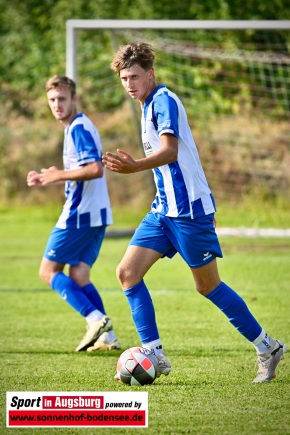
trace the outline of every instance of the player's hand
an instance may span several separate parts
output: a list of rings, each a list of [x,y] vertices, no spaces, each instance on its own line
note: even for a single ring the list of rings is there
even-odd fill
[[[125,174],[137,172],[138,170],[137,161],[132,158],[130,154],[120,149],[116,149],[118,154],[109,152],[102,156],[102,161],[105,167],[111,171],[120,173]]]
[[[35,171],[30,171],[27,175],[27,185],[30,186],[38,186],[42,184],[40,180],[40,176],[41,174]]]
[[[41,183],[41,185],[45,186],[46,185],[55,183],[59,181],[60,180],[59,173],[60,172],[58,168],[54,166],[51,167],[46,169],[47,168],[42,168],[41,171],[39,178]]]

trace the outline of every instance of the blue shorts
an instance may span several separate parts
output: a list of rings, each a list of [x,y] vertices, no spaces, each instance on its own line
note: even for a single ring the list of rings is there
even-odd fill
[[[210,214],[196,219],[167,217],[158,213],[149,212],[142,221],[137,229],[130,242],[130,245],[140,246],[152,249],[170,258],[171,258],[178,252],[188,265],[192,268],[198,268],[212,261],[217,257],[223,257],[221,249],[214,226],[214,214]]]
[[[75,266],[80,262],[83,262],[91,266],[93,265],[97,258],[105,235],[106,227],[106,226],[73,229],[61,229],[56,227],[52,230],[45,249],[44,257],[51,261],[63,264],[69,264]]]

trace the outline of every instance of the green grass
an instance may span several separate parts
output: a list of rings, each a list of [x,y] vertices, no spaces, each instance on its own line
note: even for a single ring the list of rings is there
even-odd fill
[[[149,435],[210,434],[251,435],[272,433],[281,434],[290,433],[290,369],[287,354],[285,360],[280,363],[276,380],[268,384],[255,385],[251,383],[255,375],[255,353],[251,345],[240,336],[216,308],[196,292],[190,272],[179,258],[160,260],[147,275],[146,282],[152,292],[160,333],[173,370],[168,377],[161,376],[152,386],[130,388],[114,381],[115,366],[120,352],[90,354],[73,352],[82,336],[85,326],[83,319],[70,308],[38,278],[38,268],[46,240],[58,212],[57,207],[49,211],[42,209],[11,210],[3,208],[0,214],[0,283],[1,353],[0,365],[1,375],[1,434],[25,435],[72,434],[89,435],[99,433],[137,434],[140,430],[133,429],[67,429],[51,428],[27,429],[5,429],[5,391],[149,391],[149,428],[142,431]],[[290,343],[290,266],[290,239],[220,238],[225,258],[219,261],[221,277],[244,297],[253,313],[269,333]],[[124,349],[139,344],[127,302],[120,289],[115,276],[115,269],[127,246],[128,239],[105,239],[100,257],[93,269],[92,277],[101,292],[108,312],[114,321],[115,329]]]

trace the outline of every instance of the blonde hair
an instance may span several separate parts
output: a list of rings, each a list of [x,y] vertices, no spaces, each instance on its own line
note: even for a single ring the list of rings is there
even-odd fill
[[[65,87],[69,88],[72,98],[76,93],[76,85],[74,81],[66,76],[55,75],[49,79],[48,80],[46,84],[46,92],[47,92],[52,89],[55,89],[61,87]]]
[[[153,67],[155,56],[154,52],[152,48],[149,44],[145,43],[128,43],[127,45],[121,46],[115,54],[113,60],[111,64],[111,69],[115,71],[119,75],[121,70],[130,68],[134,65],[138,65],[147,71],[148,70]]]

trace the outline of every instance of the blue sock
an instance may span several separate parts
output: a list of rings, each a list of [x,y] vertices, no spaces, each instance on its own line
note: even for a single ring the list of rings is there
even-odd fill
[[[77,283],[63,273],[59,272],[52,278],[51,285],[52,289],[56,291],[62,298],[80,314],[85,317],[89,314],[96,309],[84,293],[81,288]]]
[[[104,314],[106,314],[102,299],[100,295],[95,286],[91,283],[90,283],[80,289],[82,289],[82,290],[90,301],[94,306],[95,308]]]
[[[159,339],[159,335],[155,317],[155,312],[152,300],[148,290],[143,280],[141,282],[130,288],[124,291],[131,309],[132,317],[135,324],[137,333],[138,333],[141,343],[145,344],[155,340]]]
[[[235,292],[229,287],[225,283],[221,282],[218,287],[208,294],[206,297],[210,300],[227,316],[229,320],[236,329],[246,338],[251,342],[252,342],[261,334],[262,328],[251,313],[243,299]]]

